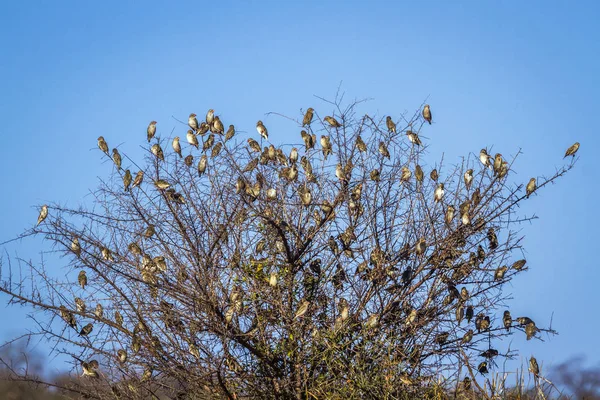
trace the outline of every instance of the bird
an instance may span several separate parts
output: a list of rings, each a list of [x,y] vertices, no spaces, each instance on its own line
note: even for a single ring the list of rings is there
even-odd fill
[[[466,315],[465,313],[468,322],[470,323],[470,322],[474,315],[474,311],[473,306],[469,305],[466,310]]]
[[[458,324],[460,325],[461,322],[464,318],[465,312],[464,307],[461,302],[461,304],[458,305],[455,312],[456,314],[456,319]]]
[[[205,151],[212,147],[214,143],[215,139],[215,138],[214,134],[211,133],[203,144],[203,151]]]
[[[269,285],[272,287],[276,287],[277,285],[277,274],[274,270],[273,272],[271,272],[269,279]]]
[[[187,142],[191,145],[195,147],[196,147],[197,150],[199,148],[199,144],[197,136],[196,136],[192,130],[188,130],[186,136]]]
[[[493,167],[494,173],[497,175],[501,172],[502,168],[503,161],[502,156],[500,153],[497,153],[494,158]]]
[[[306,110],[305,116],[304,114],[302,125],[304,126],[308,126],[311,124],[313,117],[314,109],[310,107]]]
[[[535,357],[531,356],[530,360],[529,361],[529,371],[534,374],[535,377],[538,377],[540,372],[538,363]]]
[[[412,174],[410,170],[407,166],[403,166],[401,170],[401,176],[400,178],[401,182],[405,182],[409,181],[412,175]]]
[[[127,360],[127,352],[123,349],[119,349],[117,352],[117,356],[120,363],[125,363]]]
[[[197,131],[196,132],[198,135],[203,136],[210,130],[214,130],[213,129],[212,125],[209,125],[205,122],[201,122]]]
[[[104,312],[103,306],[99,303],[98,303],[95,309],[95,316],[98,318],[102,318],[103,316],[103,310]]]
[[[87,279],[86,272],[83,270],[81,270],[78,275],[78,282],[80,286],[81,286],[83,290],[87,284]]]
[[[84,362],[81,363],[81,364],[83,372],[82,376],[88,376],[94,378],[98,378],[99,376],[98,372],[93,369],[88,363]]]
[[[259,120],[256,125],[256,128],[259,134],[263,139],[268,140],[268,133],[267,129],[264,125],[262,121]]]
[[[443,197],[445,192],[444,189],[444,184],[440,182],[434,192],[434,200],[436,203],[441,201]]]
[[[162,179],[159,179],[154,182],[156,188],[163,190],[164,190],[170,187],[171,185],[167,181]]]
[[[98,146],[101,151],[107,154],[109,149],[107,144],[103,136],[99,136],[97,140],[98,142]]]
[[[455,208],[453,205],[449,205],[447,208],[445,215],[445,222],[448,224],[450,224],[454,218],[455,214]]]
[[[415,252],[417,255],[421,255],[424,254],[427,248],[426,242],[425,238],[422,238],[416,243],[415,248]]]
[[[78,256],[80,256],[81,252],[81,247],[79,241],[80,240],[76,237],[75,236],[72,240],[71,245],[71,250]]]
[[[261,149],[259,143],[255,140],[251,138],[250,137],[247,141],[249,146],[250,147],[252,151],[259,153],[261,152]]]
[[[308,206],[310,205],[312,200],[312,196],[310,191],[308,188],[304,188],[302,192],[300,194],[301,200],[304,206]]]
[[[214,158],[218,156],[222,150],[223,144],[222,142],[219,142],[215,144],[211,151],[211,158]]]
[[[114,314],[115,321],[118,326],[122,326],[124,321],[124,320],[121,314],[117,309]]]
[[[384,157],[390,159],[390,154],[387,147],[383,141],[380,141],[378,149],[380,154]]]
[[[533,321],[531,318],[527,317],[517,317],[516,320],[521,326],[525,326],[529,324],[529,323],[533,323]]]
[[[424,173],[420,165],[417,164],[415,168],[415,176],[417,180],[417,181],[422,183],[424,179]]]
[[[85,313],[86,309],[86,307],[85,303],[81,298],[77,297],[74,299],[76,306],[76,310],[81,313]]]
[[[579,142],[575,142],[574,144],[567,149],[564,158],[565,158],[569,156],[573,156],[573,159],[580,146],[580,144]]]
[[[330,141],[330,137],[326,135],[322,135],[320,139],[320,143],[322,147],[322,151],[325,159],[327,159],[327,155],[332,154],[332,145]]]
[[[396,125],[392,119],[392,117],[391,116],[387,116],[386,119],[386,124],[388,131],[388,132],[396,134]]]
[[[222,134],[225,132],[223,124],[218,116],[215,116],[213,122],[212,126],[213,126],[215,133]]]
[[[464,390],[469,391],[471,390],[471,379],[469,377],[465,377],[463,381],[463,384]]]
[[[327,116],[323,119],[332,127],[333,127],[337,128],[342,126],[334,117],[330,116]]]
[[[431,107],[427,104],[426,104],[423,109],[422,114],[424,119],[431,125],[432,121],[432,116],[430,108]]]
[[[235,129],[234,125],[229,125],[227,132],[226,130],[224,141],[226,142],[232,138],[235,134]]]
[[[179,136],[175,136],[172,143],[172,146],[176,154],[177,153],[181,159],[182,155],[181,150],[180,140]]]
[[[509,331],[512,324],[512,318],[509,310],[505,310],[503,316],[503,323],[505,328],[507,332]]]
[[[156,233],[154,225],[148,225],[148,226],[143,233],[143,236],[146,238],[150,238]]]
[[[123,179],[124,190],[127,192],[129,189],[132,182],[132,177],[131,173],[129,169],[127,169],[124,174]]]
[[[248,162],[248,163],[244,169],[241,171],[245,173],[248,172],[252,172],[257,166],[259,161],[258,158],[255,158]]]
[[[144,172],[142,171],[138,171],[132,185],[132,188],[134,188],[138,186],[143,182]]]
[[[487,233],[487,237],[489,242],[489,248],[492,250],[496,249],[498,246],[498,240],[495,232],[493,228],[489,228]]]
[[[473,169],[469,169],[465,172],[464,177],[464,179],[465,185],[468,191],[470,189],[472,181],[473,181]]]
[[[464,287],[461,289],[460,296],[463,301],[467,301],[469,298],[470,297],[467,289],[465,288],[467,287]]]
[[[191,167],[192,166],[194,157],[190,154],[184,158],[184,162],[187,167]]]
[[[484,361],[479,364],[477,370],[478,368],[479,373],[483,375],[488,373],[487,363],[488,362]]]
[[[37,225],[39,225],[41,223],[47,218],[48,214],[48,206],[44,204],[41,208],[39,214],[37,221]]]
[[[355,144],[357,149],[361,152],[366,152],[367,150],[367,148],[366,143],[365,143],[360,135],[357,135],[356,142]]]
[[[72,313],[69,311],[67,309],[63,304],[59,308],[61,316],[61,317],[68,325],[74,329],[78,328],[77,327],[75,319]]]
[[[526,187],[526,197],[529,198],[529,197],[536,189],[536,180],[535,178],[531,178]]]
[[[198,131],[198,122],[195,113],[191,113],[188,118],[188,124],[191,129],[195,132]]]
[[[315,142],[314,138],[304,130],[301,131],[301,136],[305,144],[305,148],[307,152],[310,149],[314,148]]]
[[[438,334],[437,334],[434,340],[435,342],[436,343],[440,345],[440,347],[444,345],[446,343],[449,336],[449,332],[443,332]]]
[[[83,327],[80,332],[80,336],[85,336],[89,335],[92,331],[93,329],[93,324],[91,323],[89,323]]]
[[[161,146],[157,143],[151,147],[151,152],[159,159],[164,161],[164,154]]]
[[[423,143],[420,140],[420,139],[416,133],[410,130],[407,130],[406,134],[410,142],[418,146],[419,146]]]
[[[299,156],[298,149],[294,147],[294,148],[291,149],[290,153],[289,158],[288,158],[291,163],[296,163],[298,160]]]
[[[373,181],[380,181],[380,171],[377,169],[375,169],[370,172],[370,179]]]
[[[505,274],[508,269],[508,267],[506,266],[501,266],[496,269],[494,276],[494,278],[496,281],[504,279]]]
[[[343,166],[342,165],[338,163],[336,167],[336,169],[335,174],[338,179],[342,181],[346,181],[346,178]]]
[[[156,126],[157,122],[155,121],[151,121],[148,126],[147,129],[147,137],[148,143],[150,142],[152,138],[154,138],[156,131]]]
[[[310,306],[310,302],[306,300],[303,300],[299,307],[294,316],[294,319],[298,319],[305,315],[308,310],[309,306]]]
[[[533,322],[529,322],[525,327],[526,339],[529,340],[535,336],[536,332],[540,331],[539,330],[536,326],[534,322],[532,321]]]
[[[494,357],[498,356],[499,353],[498,350],[491,348],[485,351],[480,354],[480,357],[482,357],[490,359]]]
[[[438,174],[437,169],[433,169],[430,174],[430,178],[434,181],[437,181],[439,179],[439,175]]]
[[[206,117],[206,124],[210,125],[208,126],[212,125],[215,118],[214,115],[214,111],[213,109],[209,109],[207,112]]]
[[[525,259],[521,259],[516,261],[512,264],[512,269],[514,269],[518,271],[522,269],[525,265],[526,264],[526,260]]]
[[[473,337],[474,333],[475,332],[471,329],[469,329],[464,335],[462,339],[462,342],[463,344],[470,343]]]

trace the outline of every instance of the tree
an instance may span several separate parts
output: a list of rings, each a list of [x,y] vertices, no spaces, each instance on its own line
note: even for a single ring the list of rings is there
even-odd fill
[[[68,279],[54,277],[43,264],[19,262],[21,273],[29,273],[28,279],[16,280],[9,265],[0,289],[15,302],[28,304],[41,312],[39,333],[55,343],[54,351],[71,356],[75,373],[85,375],[68,387],[91,398],[283,398],[411,398],[452,390],[468,397],[473,390],[484,396],[489,392],[481,377],[493,370],[496,358],[516,355],[495,350],[501,338],[517,333],[534,339],[544,330],[529,318],[504,314],[505,284],[527,269],[516,227],[532,218],[517,215],[517,205],[573,168],[575,157],[550,176],[527,182],[511,183],[512,161],[499,154],[488,156],[486,149],[449,167],[440,162],[435,169],[425,163],[427,144],[420,136],[423,129],[435,131],[429,106],[421,107],[412,115],[373,117],[359,114],[360,101],[344,107],[339,97],[333,102],[323,100],[329,115],[321,115],[311,108],[291,120],[289,130],[301,131],[293,145],[276,145],[282,137],[259,120],[256,133],[243,138],[210,110],[202,123],[191,113],[185,142],[162,133],[156,122],[149,124],[147,154],[141,167],[99,138],[100,154],[113,160],[112,174],[94,193],[94,206],[71,209],[56,204],[42,208],[38,225],[20,237],[41,236],[64,256]]]

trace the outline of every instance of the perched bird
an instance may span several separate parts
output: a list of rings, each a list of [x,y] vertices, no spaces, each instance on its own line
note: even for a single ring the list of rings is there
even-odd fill
[[[140,185],[143,181],[144,172],[142,171],[138,171],[132,185],[132,188],[134,188]]]
[[[464,318],[465,312],[464,307],[461,302],[457,307],[455,312],[456,316],[457,323],[460,325],[461,322]]]
[[[305,126],[309,126],[311,123],[313,118],[314,110],[314,109],[309,107],[304,115],[302,125]]]
[[[507,332],[509,331],[512,324],[512,318],[509,310],[505,310],[503,316],[503,323],[505,328]]]
[[[430,174],[430,178],[434,181],[437,181],[439,179],[439,175],[438,174],[437,169],[433,169]]]
[[[198,122],[195,113],[191,113],[189,116],[188,120],[188,124],[189,126],[194,132],[198,131]]]
[[[370,172],[370,179],[373,181],[380,181],[380,171],[376,169],[375,169]]]
[[[223,144],[222,142],[217,142],[214,146],[211,151],[211,158],[214,158],[218,156],[222,150]]]
[[[142,251],[140,247],[136,242],[133,242],[128,245],[128,249],[132,254],[137,255],[141,255],[142,253]]]
[[[276,287],[277,285],[277,273],[273,271],[274,272],[271,272],[269,279],[269,285],[272,287]]]
[[[98,303],[95,309],[95,316],[98,318],[102,318],[103,316],[103,310],[104,312],[103,306],[99,303]]]
[[[92,331],[93,329],[93,324],[91,323],[89,323],[83,327],[80,332],[80,336],[85,336],[89,335]]]
[[[76,237],[72,238],[71,249],[77,256],[80,256],[81,252],[81,247],[79,241],[80,240]]]
[[[478,369],[479,373],[483,375],[488,373],[487,362],[485,361],[483,362],[482,362],[478,365]]]
[[[493,228],[489,228],[487,234],[487,238],[489,242],[489,248],[492,250],[496,249],[498,246],[498,240],[495,232]]]
[[[193,161],[194,157],[190,154],[184,158],[184,162],[187,167],[191,167],[193,165]]]
[[[320,143],[322,147],[322,151],[325,159],[327,159],[327,155],[332,154],[332,145],[330,141],[330,137],[325,135],[322,135],[320,139]]]
[[[415,176],[418,182],[422,183],[424,180],[424,173],[420,165],[416,165],[415,170]]]
[[[338,163],[336,167],[336,169],[335,174],[338,179],[342,181],[346,181],[346,178],[344,169],[342,165]]]
[[[215,118],[214,115],[214,111],[213,109],[209,109],[207,112],[206,117],[206,124],[210,125],[208,126],[212,125]]]
[[[356,142],[355,144],[357,149],[361,152],[366,152],[367,150],[367,148],[366,143],[365,143],[360,135],[357,135]]]
[[[131,173],[129,169],[127,169],[124,174],[123,179],[124,190],[128,192],[133,179]]]
[[[538,377],[540,372],[538,363],[535,357],[532,356],[529,361],[529,371],[534,374],[535,377]]]
[[[568,148],[565,154],[564,158],[568,157],[569,156],[573,156],[573,159],[580,146],[580,144],[579,142],[575,142],[573,145]]]
[[[199,144],[197,136],[196,136],[192,130],[188,130],[186,136],[187,142],[191,145],[195,147],[196,147],[197,150],[199,148]]]
[[[212,125],[216,134],[223,134],[225,131],[224,126],[219,117],[215,115],[214,120]]]
[[[267,129],[264,125],[262,121],[259,120],[256,125],[256,128],[261,137],[266,140],[268,139],[268,133]]]
[[[86,307],[85,303],[81,298],[77,297],[74,299],[76,306],[76,310],[81,313],[85,313],[86,309]]]
[[[526,264],[526,260],[525,259],[521,259],[516,261],[512,264],[512,269],[514,269],[518,271],[522,269],[525,265]]]
[[[536,326],[534,322],[532,321],[533,322],[529,322],[525,327],[526,339],[529,340],[535,336],[535,335],[539,330]]]
[[[455,207],[451,205],[450,204],[447,208],[445,215],[445,222],[448,224],[450,224],[454,218],[455,214]]]
[[[469,305],[466,310],[466,317],[468,322],[470,323],[474,315],[474,311],[473,306]]]
[[[177,136],[173,139],[172,146],[176,154],[177,153],[181,159],[181,157],[182,157],[180,141],[180,138]]]
[[[154,137],[156,133],[156,126],[157,122],[155,121],[151,121],[148,126],[147,129],[147,137],[148,143],[150,142],[153,137],[154,139]]]
[[[371,314],[368,318],[365,323],[365,328],[369,329],[373,329],[377,327],[379,324],[379,315],[377,314]]]
[[[330,116],[327,116],[323,119],[332,127],[337,128],[342,126],[335,118]]]
[[[249,146],[253,152],[261,153],[261,149],[259,143],[255,140],[251,138],[250,137],[247,141]]]
[[[143,236],[146,238],[151,238],[155,233],[155,229],[154,225],[148,225],[148,226],[143,233]]]
[[[495,175],[497,175],[501,172],[502,168],[503,160],[502,155],[499,153],[497,153],[494,158],[493,168]]]
[[[75,329],[77,328],[76,321],[72,313],[69,311],[67,309],[63,304],[59,308],[61,316],[61,317],[71,328]]]
[[[426,104],[423,109],[422,114],[424,119],[431,125],[432,121],[432,116],[430,108],[431,107],[427,104]]]
[[[475,332],[471,329],[469,329],[464,335],[462,339],[462,342],[463,344],[470,343],[473,337],[474,333]]]
[[[427,248],[427,246],[425,238],[421,238],[417,243],[415,246],[415,252],[417,255],[421,255],[424,254]]]
[[[115,322],[118,326],[122,326],[124,321],[124,320],[121,314],[117,309],[114,314]]]
[[[536,189],[536,180],[535,178],[531,178],[526,187],[526,197],[529,198],[529,197]]]
[[[209,125],[205,122],[201,122],[199,127],[197,131],[196,132],[198,135],[203,136],[210,130],[214,130],[213,129],[212,125]]]
[[[241,171],[245,173],[248,172],[252,172],[258,166],[258,162],[259,162],[258,158],[253,158],[255,159],[250,160],[246,166],[246,167]]]
[[[490,359],[494,357],[498,356],[499,353],[498,350],[491,348],[485,351],[480,354],[480,357],[482,357]]]
[[[304,142],[306,151],[308,151],[310,149],[314,148],[315,142],[315,141],[312,135],[309,134],[304,130],[301,131],[301,136]]]
[[[161,146],[157,143],[151,147],[151,152],[159,159],[163,161],[164,161],[164,154]]]
[[[78,282],[80,286],[81,286],[83,290],[87,284],[87,276],[85,271],[83,270],[81,270],[78,275]]]
[[[108,154],[108,146],[103,136],[99,136],[97,140],[98,140],[98,146],[101,151],[107,154]]]
[[[423,143],[420,140],[420,139],[416,133],[410,130],[407,130],[406,134],[410,142],[418,146],[419,146]]]
[[[488,154],[486,149],[484,148],[485,149],[481,149],[479,157],[480,161],[485,167],[489,167],[491,166],[491,162],[490,160],[491,156],[489,155]]]
[[[294,147],[294,148],[291,149],[290,153],[289,158],[288,158],[291,163],[296,163],[298,160],[299,156],[298,149]]]
[[[306,300],[303,300],[294,316],[294,319],[298,319],[305,315],[309,308],[310,304],[310,302]]]
[[[86,376],[94,378],[99,378],[99,376],[98,372],[93,369],[88,363],[84,362],[81,363],[81,364],[83,372],[82,376]]]
[[[170,187],[171,185],[167,181],[162,179],[159,179],[154,182],[156,188],[163,190],[164,190]]]
[[[516,320],[521,326],[525,326],[531,323],[533,323],[533,319],[532,321],[529,317],[517,317]]]
[[[502,266],[497,268],[494,275],[494,279],[497,281],[504,279],[505,274],[508,269],[508,267],[506,266]]]
[[[38,225],[44,221],[47,218],[48,214],[48,207],[47,205],[43,205],[40,210],[39,215],[37,221],[37,225]]]
[[[468,191],[470,189],[473,179],[473,169],[469,169],[465,172],[464,177],[464,179],[465,185]]]
[[[229,126],[225,134],[225,135],[224,141],[226,142],[235,136],[235,129],[234,125],[229,125]]]
[[[121,349],[120,348],[117,352],[117,355],[119,362],[123,364],[124,363],[127,361],[127,353],[125,350]]]
[[[467,289],[465,288],[467,287],[464,287],[461,289],[460,296],[463,301],[467,301],[469,298],[470,297]]]
[[[390,159],[390,154],[386,145],[383,141],[380,141],[378,149],[380,154],[384,157]]]
[[[471,379],[469,377],[465,377],[463,381],[463,387],[465,391],[470,391],[471,389]]]
[[[203,144],[203,151],[205,151],[209,149],[213,146],[215,139],[215,138],[214,134],[211,133]]]
[[[440,182],[434,192],[434,200],[436,203],[441,201],[443,197],[445,192],[444,189],[444,184]]]
[[[102,247],[101,252],[103,259],[109,261],[114,261],[114,259],[109,249],[105,247]]]
[[[396,134],[396,125],[392,119],[392,117],[391,116],[387,116],[386,119],[386,124],[388,131],[388,132]]]
[[[449,337],[449,332],[444,332],[437,334],[434,340],[440,347],[444,345],[447,341]]]
[[[410,170],[407,166],[403,166],[401,170],[401,176],[400,178],[401,182],[405,182],[409,181],[412,175],[412,174]]]
[[[300,193],[301,200],[304,206],[308,206],[310,205],[312,200],[312,196],[310,191],[309,189],[305,187]]]

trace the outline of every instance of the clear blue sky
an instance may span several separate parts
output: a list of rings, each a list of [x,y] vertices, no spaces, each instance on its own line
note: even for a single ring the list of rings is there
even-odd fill
[[[540,326],[551,322],[561,334],[542,343],[515,338],[511,346],[520,348],[524,356],[534,354],[548,366],[583,352],[593,364],[600,361],[597,341],[600,270],[596,261],[598,214],[592,206],[598,193],[592,171],[598,146],[598,128],[593,117],[600,108],[600,2],[590,1],[514,1],[463,1],[393,2],[323,1],[165,2],[5,1],[0,4],[0,165],[3,183],[0,199],[0,242],[32,226],[37,214],[36,204],[55,201],[76,207],[97,183],[97,177],[109,174],[111,165],[101,163],[95,139],[104,134],[111,147],[120,144],[123,152],[138,153],[149,120],[158,120],[159,132],[169,133],[176,124],[171,115],[184,120],[191,111],[203,115],[208,108],[215,108],[226,124],[234,123],[239,130],[253,131],[257,118],[272,126],[287,126],[265,112],[297,113],[301,107],[326,107],[312,96],[333,97],[341,80],[348,98],[372,97],[370,112],[395,115],[418,106],[428,97],[436,123],[428,130],[432,162],[444,151],[447,162],[489,145],[506,155],[514,155],[520,147],[524,153],[516,165],[519,180],[552,172],[562,161],[564,150],[576,140],[581,141],[580,162],[571,174],[529,201],[520,211],[540,216],[534,224],[522,226],[530,269],[512,284],[514,316],[528,313]],[[0,339],[31,326],[18,309],[0,308]],[[298,130],[269,128],[270,134],[284,141]],[[33,245],[18,247],[22,256],[38,259]]]

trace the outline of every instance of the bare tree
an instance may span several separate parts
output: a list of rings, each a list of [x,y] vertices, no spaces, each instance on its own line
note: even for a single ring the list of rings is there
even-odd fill
[[[527,182],[510,183],[513,159],[487,155],[486,148],[453,164],[426,165],[427,141],[419,135],[425,130],[436,132],[428,104],[411,114],[385,118],[358,114],[361,101],[345,106],[338,95],[333,103],[322,99],[327,117],[310,108],[297,118],[287,117],[291,130],[300,131],[295,144],[275,146],[282,136],[259,121],[256,133],[243,138],[210,110],[204,123],[191,113],[185,139],[163,136],[154,121],[148,127],[147,155],[141,164],[110,148],[101,136],[98,147],[116,164],[110,176],[94,192],[94,207],[66,208],[56,204],[43,207],[37,226],[19,237],[42,236],[63,256],[68,278],[54,278],[43,263],[5,260],[1,291],[11,296],[11,302],[32,305],[41,335],[54,343],[54,352],[68,354],[80,379],[68,383],[68,388],[91,398],[277,398],[284,399],[351,398],[402,399],[449,390],[464,396],[492,396],[484,374],[495,369],[496,359],[517,354],[496,350],[502,338],[515,333],[538,339],[544,329],[528,318],[505,313],[505,284],[527,269],[517,230],[520,223],[533,218],[516,214],[520,203],[573,168],[575,157],[550,176]]]

